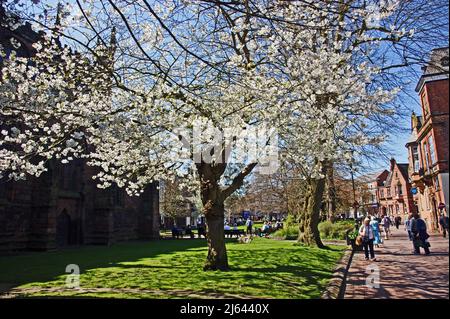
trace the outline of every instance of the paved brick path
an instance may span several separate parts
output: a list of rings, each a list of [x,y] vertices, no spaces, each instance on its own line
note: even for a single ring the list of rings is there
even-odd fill
[[[384,241],[384,247],[375,248],[376,262],[365,261],[363,252],[355,253],[347,278],[347,285],[344,299],[368,299],[372,298],[381,299],[395,298],[399,299],[412,298],[416,299],[449,298],[449,241],[438,235],[432,235],[430,241],[432,254],[428,256],[424,255],[421,248],[422,255],[412,255],[412,244],[409,240],[406,233],[401,225],[400,230],[393,229],[391,239]],[[366,270],[368,265],[379,267],[379,288],[366,287],[366,279],[370,270]]]

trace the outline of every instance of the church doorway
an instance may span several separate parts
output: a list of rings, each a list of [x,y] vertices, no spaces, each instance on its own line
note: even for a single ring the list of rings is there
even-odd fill
[[[58,247],[64,247],[69,245],[70,244],[71,226],[71,218],[70,216],[65,209],[58,215],[56,222],[56,243]]]

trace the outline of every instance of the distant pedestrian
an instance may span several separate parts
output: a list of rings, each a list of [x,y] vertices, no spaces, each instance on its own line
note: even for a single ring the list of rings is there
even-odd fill
[[[198,238],[202,238],[200,237],[202,236],[206,238],[206,229],[205,224],[201,223],[200,222],[197,226],[198,236]]]
[[[401,218],[400,216],[396,216],[395,219],[395,225],[398,230],[401,223]]]
[[[262,234],[269,234],[270,230],[270,222],[268,223],[269,222],[264,222],[264,223],[262,227]]]
[[[370,218],[365,218],[363,224],[359,229],[359,234],[362,238],[362,243],[364,248],[365,258],[367,260],[369,260],[369,251],[370,253],[370,257],[372,261],[376,261],[374,250],[374,239],[375,239],[373,227],[370,224]]]
[[[275,229],[277,230],[281,228],[281,224],[279,220],[277,220],[275,224]]]
[[[444,213],[441,213],[440,216],[439,220],[439,224],[441,228],[442,234],[443,232],[443,237],[446,238],[446,235],[449,230],[449,217],[444,215]]]
[[[374,233],[374,245],[378,248],[382,241],[380,234],[380,227],[376,217],[372,215],[370,225],[372,226]]]
[[[253,222],[249,217],[246,222],[246,234],[252,235]]]
[[[385,234],[385,240],[387,240],[389,239],[390,231],[391,220],[390,219],[387,215],[384,215],[382,219],[382,223]]]
[[[426,255],[430,255],[430,248],[429,250],[430,245],[427,239],[430,237],[427,232],[426,228],[426,224],[424,220],[420,218],[419,213],[415,212],[411,221],[411,231],[413,239],[414,254],[420,254],[420,246],[424,249]]]

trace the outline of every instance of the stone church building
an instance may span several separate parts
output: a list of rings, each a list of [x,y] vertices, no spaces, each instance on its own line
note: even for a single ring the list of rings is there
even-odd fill
[[[117,187],[111,187],[107,189],[98,189],[92,178],[95,172],[93,168],[84,164],[83,160],[76,160],[68,164],[61,164],[54,161],[49,163],[47,172],[43,173],[39,178],[31,177],[24,181],[12,181],[0,180],[0,252],[20,250],[47,250],[74,245],[94,244],[107,245],[120,241],[142,239],[159,239],[159,194],[157,184],[149,185],[140,197],[129,197],[124,190]]]

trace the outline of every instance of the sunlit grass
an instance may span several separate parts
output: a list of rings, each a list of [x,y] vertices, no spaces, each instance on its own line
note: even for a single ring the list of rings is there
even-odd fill
[[[228,241],[227,246],[231,270],[226,272],[204,272],[202,266],[207,253],[205,240],[200,239],[188,240],[169,240],[118,244],[111,247],[85,247],[57,252],[36,253],[18,256],[0,257],[0,283],[15,283],[22,288],[45,288],[31,291],[24,290],[24,297],[55,296],[121,298],[206,298],[210,296],[223,297],[294,298],[318,298],[328,282],[336,263],[343,253],[343,247],[333,247],[327,250],[298,246],[292,242],[259,238],[248,244],[239,244],[233,241]],[[65,268],[67,264],[78,264],[81,270],[80,285],[83,290],[64,289],[66,277]]]

